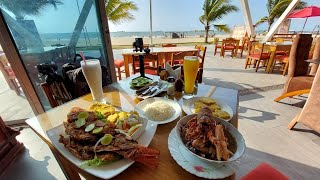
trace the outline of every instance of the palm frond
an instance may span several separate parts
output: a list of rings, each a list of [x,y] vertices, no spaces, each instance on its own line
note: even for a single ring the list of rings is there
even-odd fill
[[[268,17],[266,15],[264,18],[263,16],[260,20],[256,22],[254,26],[257,26],[268,21]]]
[[[224,25],[220,25],[214,24],[213,27],[217,30],[219,31],[228,33],[232,31],[230,29],[225,23]]]
[[[135,11],[139,9],[138,8],[133,2],[124,0],[110,0],[106,1],[106,12],[108,19],[109,20],[114,23],[119,23],[123,21],[133,20],[134,18],[134,17],[131,13],[131,11]]]

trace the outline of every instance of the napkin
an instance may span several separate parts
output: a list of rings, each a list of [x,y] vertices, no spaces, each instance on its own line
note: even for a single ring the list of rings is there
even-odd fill
[[[168,70],[169,75],[175,78],[176,79],[180,79],[181,75],[181,67],[177,68],[178,69],[173,70],[172,66],[167,62],[166,61],[166,65],[165,68],[167,72]]]

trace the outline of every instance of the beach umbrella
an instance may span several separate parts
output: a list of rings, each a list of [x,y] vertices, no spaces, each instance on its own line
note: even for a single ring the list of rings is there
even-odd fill
[[[306,18],[305,22],[303,26],[302,32],[303,32],[307,21],[309,17],[313,17],[320,16],[320,7],[314,6],[310,6],[303,9],[299,10],[298,10],[294,12],[290,15],[289,14],[288,18]]]

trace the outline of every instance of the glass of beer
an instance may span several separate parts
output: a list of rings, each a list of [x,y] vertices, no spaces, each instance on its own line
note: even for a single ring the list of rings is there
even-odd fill
[[[100,61],[97,59],[87,59],[89,60],[82,61],[80,62],[83,73],[88,84],[94,101],[99,102],[105,103],[105,99],[103,94],[102,83],[102,74],[101,70]]]
[[[195,56],[185,56],[184,59],[183,67],[184,71],[184,95],[183,97],[187,99],[193,97],[194,88],[197,75],[199,67],[199,61],[197,57]]]

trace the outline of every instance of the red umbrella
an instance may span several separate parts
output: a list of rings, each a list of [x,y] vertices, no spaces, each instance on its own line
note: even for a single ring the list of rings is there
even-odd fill
[[[290,15],[289,14],[288,18],[306,18],[303,28],[302,33],[304,29],[307,21],[309,17],[311,17],[320,16],[320,7],[314,6],[310,6],[303,9],[299,10],[298,10],[294,12]]]

